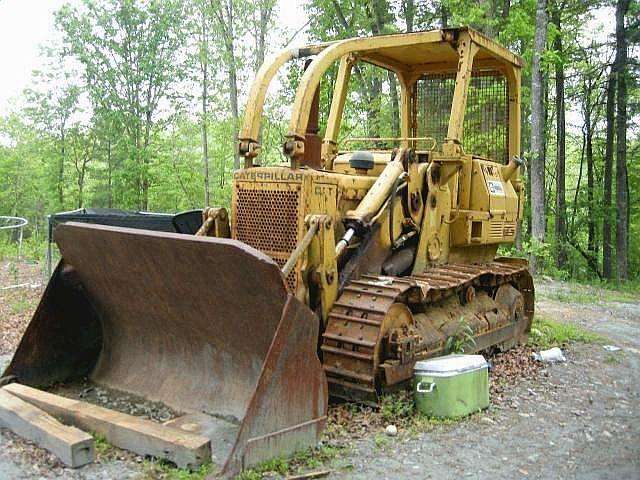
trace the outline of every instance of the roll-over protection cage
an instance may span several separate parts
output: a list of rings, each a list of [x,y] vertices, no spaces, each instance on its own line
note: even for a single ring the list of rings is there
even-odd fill
[[[322,75],[337,61],[339,66],[322,145],[321,162],[323,168],[331,169],[333,160],[338,153],[338,134],[347,96],[351,72],[355,62],[367,62],[396,73],[400,87],[400,147],[415,147],[415,137],[433,137],[444,154],[456,154],[464,150],[503,163],[520,154],[520,88],[522,59],[470,27],[456,28],[343,40],[295,49],[287,49],[274,56],[261,67],[249,95],[244,123],[239,136],[239,152],[245,158],[244,168],[253,167],[253,160],[260,152],[259,135],[262,112],[268,87],[276,74],[285,63],[297,58],[314,57],[300,79],[283,148],[293,168],[304,162],[305,146],[309,144],[308,127],[315,97]]]

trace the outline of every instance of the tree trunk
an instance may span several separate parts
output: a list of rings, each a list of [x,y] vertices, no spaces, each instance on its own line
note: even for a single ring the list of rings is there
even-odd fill
[[[260,2],[259,15],[260,15],[257,33],[255,63],[255,71],[257,71],[264,62],[266,51],[266,40],[269,24],[273,10],[273,4],[271,0],[263,0]]]
[[[64,168],[66,153],[66,122],[63,120],[60,127],[60,140],[61,144],[60,151],[60,158],[58,166],[58,182],[57,186],[58,200],[61,208],[64,209]]]
[[[234,170],[240,169],[240,158],[238,148],[238,140],[239,118],[238,95],[237,64],[235,54],[235,36],[236,32],[234,26],[235,17],[234,6],[234,0],[210,0],[210,4],[216,21],[216,26],[222,40],[227,73],[229,103],[232,125],[233,157]],[[220,177],[222,185],[224,182],[224,169]]]
[[[273,12],[274,4],[273,0],[261,0],[260,3],[259,13],[260,17],[256,37],[256,47],[254,69],[256,73],[264,62],[266,51],[266,40],[271,18]],[[262,145],[263,133],[263,129],[264,125],[261,123],[258,135],[258,143]]]
[[[613,279],[613,269],[612,260],[613,256],[612,235],[612,226],[611,222],[612,212],[612,190],[613,168],[613,156],[615,137],[614,138],[615,126],[615,100],[617,67],[615,61],[611,68],[607,88],[606,115],[606,129],[605,152],[604,164],[603,219],[603,276],[607,279]]]
[[[447,7],[444,2],[440,2],[441,25],[441,28],[445,29],[448,28],[449,12]]]
[[[392,136],[396,138],[400,136],[400,130],[399,105],[397,89],[397,85],[395,73],[388,71],[388,78],[390,89],[392,116]]]
[[[547,0],[537,0],[536,9],[536,19],[534,45],[532,64],[531,150],[532,157],[531,164],[531,231],[536,247],[544,243],[546,226],[545,209],[545,161],[544,108],[543,101],[544,97],[543,78],[541,66],[541,57],[545,49],[547,26]],[[542,258],[534,253],[531,257],[531,268],[534,273],[542,268]]]
[[[86,167],[84,163],[83,164],[79,173],[78,178],[78,201],[77,208],[79,209],[83,207],[83,196],[84,188],[85,180],[84,182],[85,176],[85,169]]]
[[[382,79],[377,68],[373,73],[369,90],[367,106],[367,132],[369,137],[380,137],[380,113],[382,89]],[[376,36],[384,33],[384,19],[382,15],[387,5],[381,4],[380,0],[374,0],[370,6],[372,11],[369,12],[372,18],[371,27],[372,34]]]
[[[239,119],[238,96],[237,76],[235,64],[234,60],[229,71],[229,77],[230,103],[232,120],[233,136],[233,146],[234,170],[238,170],[240,167],[240,159],[238,149],[238,137]],[[229,51],[233,52],[233,47],[231,47]]]
[[[563,51],[561,33],[561,14],[558,5],[553,8],[552,20],[556,27],[558,33],[554,40],[554,48],[559,58],[555,66],[555,77],[556,137],[557,142],[556,157],[556,200],[555,223],[556,247],[556,267],[563,270],[566,266],[567,260],[566,244],[567,236],[565,185],[566,143],[565,102],[565,87]]]
[[[201,27],[200,58],[200,65],[202,77],[202,107],[201,130],[202,152],[203,171],[204,183],[204,207],[210,206],[210,181],[209,164],[208,141],[208,113],[207,109],[208,103],[208,58],[209,54],[208,43],[207,20],[203,9],[201,13]]]
[[[508,19],[510,12],[511,0],[504,0],[503,4],[502,15],[503,20],[504,20]]]
[[[625,16],[629,6],[630,0],[618,0],[616,8],[616,61],[618,68],[616,110],[617,121],[616,129],[616,247],[617,281],[624,281],[628,279],[628,239],[629,217],[629,200],[626,155],[627,143],[626,139],[627,121],[627,68],[628,42],[624,22]]]
[[[228,68],[229,98],[232,121],[234,170],[240,169],[240,160],[238,148],[239,109],[238,104],[238,94],[237,73],[234,42],[234,19],[233,0],[227,0],[226,7],[227,34],[225,37],[225,45],[228,58]]]
[[[591,89],[584,92],[586,96],[586,101],[584,121],[585,137],[585,151],[587,166],[587,216],[588,230],[587,251],[593,258],[597,259],[596,252],[596,240],[595,236],[596,232],[595,226],[594,199],[594,175],[593,152],[593,134],[591,104]]]
[[[142,153],[143,153],[142,160],[142,211],[149,211],[149,189],[150,185],[149,176],[149,153],[148,148],[150,144],[150,139],[152,123],[152,114],[150,110],[147,110],[145,114],[145,127],[143,148]]]
[[[111,137],[107,141],[107,168],[108,190],[108,208],[113,208],[113,188],[112,183],[113,171],[112,158]]]
[[[382,92],[382,82],[379,76],[379,72],[375,72],[370,85],[368,94],[369,100],[366,108],[367,112],[367,136],[372,137],[380,137],[380,99]]]
[[[414,28],[415,6],[414,0],[403,0],[402,5],[405,20],[406,28],[406,32],[412,32]]]

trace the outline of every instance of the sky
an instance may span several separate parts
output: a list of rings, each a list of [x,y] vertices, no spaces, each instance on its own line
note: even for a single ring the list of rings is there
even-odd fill
[[[53,13],[64,4],[64,0],[0,0],[0,60],[2,67],[2,73],[0,77],[0,115],[8,112],[10,99],[17,96],[29,84],[31,77],[31,72],[41,66],[39,58],[40,45],[46,44],[53,36]]]
[[[0,63],[2,70],[0,77],[0,116],[9,112],[12,102],[30,83],[32,71],[41,67],[42,63],[39,54],[41,45],[45,45],[55,38],[54,19],[54,12],[66,3],[78,4],[80,0],[0,0]],[[302,7],[304,0],[278,0],[280,4],[278,10],[280,24],[285,26],[293,33],[305,24],[307,20]]]

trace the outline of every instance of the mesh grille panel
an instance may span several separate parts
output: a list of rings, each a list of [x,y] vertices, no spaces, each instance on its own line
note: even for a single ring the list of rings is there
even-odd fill
[[[469,90],[464,124],[463,143],[466,152],[486,157],[505,164],[508,160],[509,112],[508,87],[505,76],[498,72],[473,72]],[[416,136],[427,136],[435,138],[439,143],[444,142],[447,132],[455,84],[455,72],[446,74],[431,74],[423,76],[417,83],[416,108]]]
[[[239,184],[236,189],[236,204],[237,208],[234,237],[272,257],[275,262],[282,268],[296,245],[298,240],[298,218],[299,196],[298,191],[263,190],[243,189]],[[296,275],[295,270],[286,279],[289,290],[294,292],[296,284]]]
[[[287,289],[292,293],[294,293],[296,289],[297,281],[297,275],[295,267],[289,274],[285,280],[286,280]],[[277,263],[282,270],[288,258],[288,255],[287,258],[273,258],[276,263]]]

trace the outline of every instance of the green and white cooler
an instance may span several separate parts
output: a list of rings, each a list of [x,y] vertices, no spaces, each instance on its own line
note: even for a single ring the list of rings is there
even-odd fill
[[[455,354],[416,362],[414,369],[414,387],[415,401],[417,410],[423,414],[436,417],[446,417],[450,418],[463,416],[489,407],[488,364],[482,355],[461,355]]]

